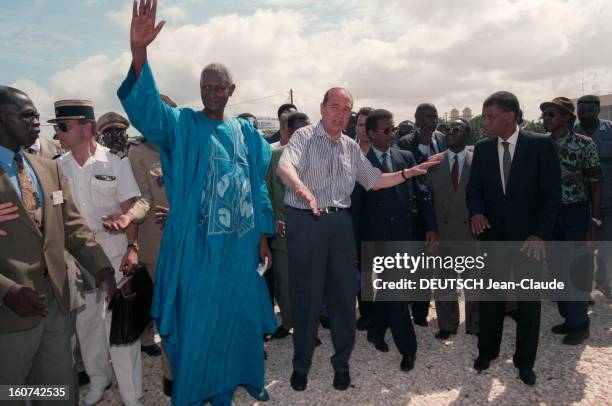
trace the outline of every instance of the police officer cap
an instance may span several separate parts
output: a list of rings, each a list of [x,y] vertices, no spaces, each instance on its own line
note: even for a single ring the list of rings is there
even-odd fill
[[[113,112],[108,112],[99,117],[97,124],[98,131],[101,133],[110,128],[127,129],[130,125],[128,119],[117,113]]]

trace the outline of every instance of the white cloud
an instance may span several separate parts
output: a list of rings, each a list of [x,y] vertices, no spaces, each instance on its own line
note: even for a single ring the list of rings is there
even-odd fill
[[[266,8],[247,15],[230,14],[213,18],[204,23],[194,23],[179,6],[161,7],[158,16],[169,21],[148,53],[160,88],[182,104],[200,108],[198,81],[200,70],[205,64],[216,61],[227,63],[234,73],[238,88],[230,104],[295,90],[295,103],[315,119],[319,118],[318,105],[325,89],[337,85],[346,86],[355,96],[355,108],[364,105],[387,108],[395,113],[396,121],[412,117],[416,104],[426,101],[436,103],[441,115],[452,108],[470,106],[477,114],[485,97],[497,90],[505,89],[516,93],[529,118],[537,118],[539,102],[561,95],[572,97],[581,95],[583,77],[586,92],[609,93],[612,89],[612,46],[611,3],[607,0],[578,1],[476,0],[467,3],[441,0],[403,2],[374,0],[367,3],[340,1],[333,8],[320,2],[287,2],[283,0],[262,0]],[[130,59],[128,45],[122,54],[91,56],[71,69],[52,74],[50,89],[46,89],[49,98],[70,97],[90,97],[95,101],[98,114],[119,107],[115,92],[128,69]],[[230,115],[247,111],[260,115],[273,115],[287,96],[275,96],[264,100],[228,107]],[[121,12],[110,12],[107,16],[128,29],[132,6],[127,5]]]

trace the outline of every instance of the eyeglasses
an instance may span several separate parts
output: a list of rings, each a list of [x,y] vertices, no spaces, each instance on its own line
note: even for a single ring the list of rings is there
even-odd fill
[[[449,131],[450,133],[454,133],[456,132],[460,133],[464,131],[463,128],[459,127],[450,127]]]
[[[394,133],[396,129],[396,127],[392,126],[393,127],[389,127],[383,130],[374,130],[377,132],[384,133],[385,135],[389,135]]]
[[[72,127],[73,126],[69,126],[67,123],[63,122],[57,122],[57,124],[53,125],[53,128],[55,132],[68,132]]]

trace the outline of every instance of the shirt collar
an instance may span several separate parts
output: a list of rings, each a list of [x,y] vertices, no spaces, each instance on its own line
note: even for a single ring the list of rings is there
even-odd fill
[[[460,160],[464,159],[466,155],[467,151],[467,149],[465,146],[464,149],[458,153],[455,153],[449,149],[448,150],[449,162],[453,162],[455,155],[457,155],[457,159]]]
[[[28,148],[30,148],[38,153],[40,152],[41,147],[41,143],[40,138],[37,138],[34,144],[33,144]]]
[[[513,145],[515,146],[517,142],[519,132],[519,128],[517,124],[515,131],[506,141],[511,145]],[[504,140],[498,137],[498,146],[501,145],[502,142],[504,142]]]
[[[93,155],[89,157],[83,166],[85,166],[89,163],[97,162],[98,161],[103,162],[107,162],[108,160],[106,152],[109,149],[96,142],[96,149]],[[75,165],[80,166],[74,157],[71,151],[65,154],[66,157],[70,157],[70,161]]]
[[[14,161],[15,152],[5,147],[1,146],[0,147],[0,163],[2,163],[10,167],[13,165]],[[18,152],[23,156],[22,148],[20,148]]]
[[[379,160],[383,159],[382,158],[383,153],[387,152],[387,157],[390,157],[390,148],[389,148],[385,151],[381,151],[372,145],[372,149]]]
[[[339,137],[335,140],[333,140],[331,136],[327,133],[323,125],[322,120],[320,120],[316,126],[314,130],[314,135],[319,136],[325,137],[329,140],[333,142],[337,142],[341,140],[343,136],[349,137],[342,132],[341,133]]]

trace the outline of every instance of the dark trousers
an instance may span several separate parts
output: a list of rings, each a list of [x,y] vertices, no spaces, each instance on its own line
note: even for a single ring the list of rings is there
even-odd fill
[[[519,300],[516,303],[517,321],[515,345],[514,364],[518,369],[531,369],[534,365],[538,347],[541,313],[541,300],[523,301]],[[515,275],[507,280],[520,280],[524,277],[531,276],[535,278],[541,277],[542,269],[542,263],[528,258],[520,251],[521,241],[510,241],[489,246],[487,250],[489,254],[487,264],[490,264],[490,273],[498,275]],[[504,320],[507,302],[502,297],[498,299],[494,297],[492,301],[484,301],[480,303],[480,324],[478,342],[479,356],[491,359],[496,358],[499,354],[503,331]]]
[[[354,345],[355,335],[355,267],[356,251],[351,218],[347,210],[315,217],[311,212],[286,207],[286,227],[289,262],[289,282],[294,328],[293,342],[294,346],[293,369],[300,373],[307,374],[310,368],[318,329],[321,305],[325,296],[327,300],[327,307],[330,323],[332,342],[335,353],[330,359],[335,372],[349,371],[349,359]]]
[[[416,319],[426,319],[428,315],[430,304],[430,300],[425,300],[427,301],[416,301],[412,302],[411,306],[412,308],[412,314],[415,320]],[[430,294],[430,291],[423,294],[427,294],[431,295]]]
[[[535,362],[539,338],[541,307],[541,301],[519,301],[517,304],[517,327],[515,353],[513,359],[515,366],[520,369],[532,369]],[[480,327],[478,339],[478,343],[479,355],[490,359],[498,358],[503,330],[504,316],[506,303],[503,301],[493,301],[491,302],[482,302],[480,308]]]
[[[585,294],[583,298],[575,298],[585,300],[563,301],[557,302],[560,315],[565,318],[565,324],[571,332],[589,327],[590,321],[588,315],[588,303],[593,277],[593,256],[582,256],[577,259],[567,259],[568,252],[565,245],[561,245],[557,250],[553,249],[548,261],[550,267],[561,267],[571,263],[566,283],[571,283],[572,278],[585,287]],[[585,241],[590,221],[590,204],[585,202],[562,205],[558,218],[553,231],[553,241]]]
[[[410,315],[410,307],[408,302],[394,301],[379,301],[373,303],[368,331],[368,337],[371,341],[376,342],[384,340],[387,328],[390,327],[393,339],[401,355],[417,353],[417,342],[414,327]]]

